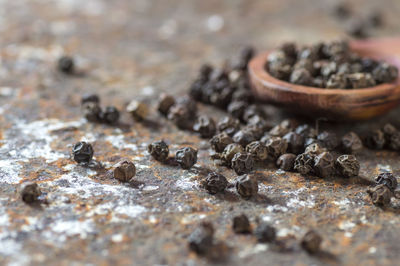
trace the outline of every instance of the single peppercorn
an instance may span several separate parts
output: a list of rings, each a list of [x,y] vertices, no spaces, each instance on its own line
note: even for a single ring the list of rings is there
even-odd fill
[[[249,199],[252,197],[257,195],[258,191],[258,182],[255,176],[249,174],[245,174],[238,177],[235,184],[236,189],[238,194],[245,199]]]
[[[372,87],[376,85],[376,81],[374,80],[372,75],[368,73],[352,73],[354,74],[349,74],[348,73],[347,78],[352,88],[365,88]]]
[[[100,122],[101,118],[102,112],[101,108],[98,103],[94,102],[85,102],[82,106],[83,116],[90,122]]]
[[[58,59],[58,65],[57,63],[58,70],[66,74],[73,74],[75,66],[73,58],[69,56],[62,56],[62,57]]]
[[[245,174],[250,172],[253,170],[254,164],[254,160],[253,158],[250,154],[246,153],[236,153],[232,159],[231,164],[232,169],[239,175]]]
[[[239,144],[243,146],[244,147],[250,143],[256,140],[256,137],[253,132],[244,128],[244,129],[238,131],[234,134],[232,138],[234,142]]]
[[[100,119],[104,122],[110,124],[114,124],[118,122],[120,115],[120,114],[117,108],[113,106],[107,106],[104,111],[100,114]]]
[[[169,153],[169,148],[167,144],[163,141],[162,140],[160,141],[156,141],[148,145],[148,151],[151,156],[158,161],[163,162],[164,162],[167,160]]]
[[[385,185],[393,192],[394,192],[398,185],[397,179],[396,178],[392,173],[388,172],[383,172],[385,173],[380,173],[375,179],[376,184],[381,185]]]
[[[388,83],[392,82],[397,79],[398,75],[398,71],[397,67],[390,65],[386,63],[380,63],[372,72],[373,77],[377,82],[384,83]]]
[[[290,81],[291,83],[301,85],[308,86],[312,84],[312,77],[309,71],[304,68],[300,68],[298,69],[294,69],[291,75],[290,76]]]
[[[38,201],[38,197],[42,194],[40,189],[37,183],[28,183],[22,186],[21,195],[22,200],[26,203],[32,203]]]
[[[268,151],[268,155],[272,158],[275,159],[279,157],[281,155],[285,153],[286,153],[288,145],[286,141],[286,140],[283,139],[279,137],[272,137],[267,140],[266,144],[265,144]]]
[[[373,149],[381,149],[384,147],[385,143],[385,139],[384,134],[381,130],[377,129],[378,130],[374,130],[367,135],[365,142],[366,146]]]
[[[267,159],[268,155],[268,151],[266,146],[259,141],[253,141],[246,146],[246,152],[250,154],[254,157],[255,160],[259,161],[263,161]]]
[[[91,144],[82,141],[77,143],[73,146],[72,152],[73,154],[73,159],[78,163],[88,163],[92,160],[94,152]]]
[[[315,143],[313,143],[307,146],[304,152],[304,153],[309,154],[315,156],[316,156],[322,153],[327,151],[327,149],[323,147],[317,142]]]
[[[209,138],[213,136],[215,134],[216,130],[216,126],[214,120],[208,116],[202,115],[197,118],[197,120],[193,126],[193,130],[198,133],[199,133],[202,138]]]
[[[211,147],[217,152],[223,152],[226,146],[232,143],[233,143],[233,141],[231,137],[225,132],[223,132],[213,136],[210,140]]]
[[[355,156],[351,155],[340,155],[336,160],[336,167],[341,175],[348,178],[353,177],[357,177],[359,173],[360,167],[360,165],[358,161]]]
[[[335,133],[327,131],[323,131],[325,132],[321,132],[317,137],[317,140],[325,147],[329,150],[333,150],[339,146],[340,142],[340,141]]]
[[[184,169],[190,169],[197,161],[197,150],[194,149],[190,147],[187,147],[180,149],[176,152],[176,156],[175,157],[178,164]]]
[[[326,83],[326,87],[328,88],[337,89],[345,89],[349,87],[349,81],[347,77],[347,75],[339,73],[335,74],[332,74],[328,79]]]
[[[134,100],[130,102],[126,108],[126,111],[131,114],[131,115],[136,121],[140,121],[144,120],[147,116],[149,112],[149,109],[147,105],[143,102],[135,100]]]
[[[170,109],[175,103],[175,99],[173,96],[163,93],[162,93],[159,98],[158,103],[158,110],[162,115],[167,116]]]
[[[323,152],[315,157],[314,160],[314,168],[313,168],[316,175],[323,178],[332,176],[335,172],[335,159],[333,155],[329,152]]]
[[[250,222],[248,218],[245,214],[241,214],[241,215],[236,216],[233,218],[233,222],[232,227],[233,231],[237,234],[247,234],[251,233],[251,227]]]
[[[100,99],[98,95],[96,94],[86,94],[82,96],[81,101],[81,105],[85,105],[83,104],[90,102],[99,104],[100,103]]]
[[[303,237],[301,241],[301,247],[309,253],[312,254],[314,254],[320,251],[320,246],[322,242],[322,238],[318,233],[313,230],[309,230]]]
[[[244,112],[246,109],[248,105],[248,103],[244,101],[233,101],[228,105],[227,109],[228,113],[234,117],[240,119],[242,119]]]
[[[189,129],[191,130],[193,126],[193,116],[195,115],[189,108],[186,104],[177,103],[170,108],[168,115],[168,119],[174,122],[177,127],[185,130]]]
[[[223,192],[227,186],[228,184],[228,182],[226,178],[222,175],[215,172],[210,172],[212,173],[209,173],[203,183],[204,186],[207,191],[211,194],[215,194],[219,192]]]
[[[213,244],[214,233],[214,229],[211,223],[207,222],[202,222],[191,234],[188,239],[188,245],[190,250],[200,255],[205,255],[212,246]]]
[[[349,132],[342,137],[341,141],[341,145],[344,152],[349,153],[354,153],[362,149],[363,145],[361,140],[357,134],[353,132]]]
[[[285,135],[281,138],[284,140],[288,143],[288,146],[287,151],[296,154],[298,154],[302,152],[304,148],[304,137],[301,136],[301,135],[294,132],[290,132]]]
[[[254,233],[256,237],[258,242],[265,243],[270,243],[275,241],[276,237],[276,229],[270,225],[264,222],[261,222],[256,228]]]
[[[295,129],[295,133],[299,134],[300,135],[304,138],[315,138],[317,136],[316,131],[315,129],[306,124],[304,124],[299,126]]]
[[[382,133],[383,131],[386,142],[390,142],[390,140],[391,136],[397,132],[397,131],[396,127],[389,123],[386,123],[382,128]]]
[[[400,150],[400,132],[398,131],[397,131],[391,135],[388,144],[389,148],[396,151]]]
[[[135,176],[136,172],[136,168],[134,164],[130,161],[126,160],[123,160],[115,165],[114,167],[113,174],[114,178],[122,182],[127,182],[133,178]]]
[[[294,169],[296,171],[303,175],[309,174],[313,172],[314,164],[314,156],[306,153],[302,153],[297,156],[295,160]]]
[[[284,119],[279,125],[277,125],[270,130],[269,133],[271,136],[282,137],[286,134],[293,130],[296,126],[296,122],[292,120],[288,119]]]
[[[247,107],[243,114],[243,121],[247,122],[248,123],[251,118],[255,116],[265,117],[265,114],[262,109],[258,105],[252,104]]]
[[[279,169],[286,171],[290,171],[293,170],[296,157],[296,155],[295,154],[287,153],[282,155],[277,159],[276,163]]]
[[[225,164],[231,166],[231,162],[234,156],[238,153],[242,153],[244,152],[244,148],[239,144],[235,143],[233,143],[226,146],[222,154],[222,159],[224,160]]]
[[[233,136],[240,128],[240,121],[236,119],[229,116],[225,116],[218,122],[217,127],[219,132],[224,132],[230,136]]]
[[[380,184],[378,185],[368,189],[367,192],[369,195],[374,205],[381,206],[385,206],[389,205],[392,197],[393,197],[393,193],[389,188],[389,187],[383,184]]]

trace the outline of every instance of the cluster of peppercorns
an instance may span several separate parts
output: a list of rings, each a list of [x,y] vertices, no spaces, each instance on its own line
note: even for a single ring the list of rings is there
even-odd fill
[[[391,124],[387,123],[389,124],[386,124],[380,129],[373,130],[368,133],[364,138],[364,142],[367,147],[372,149],[376,149],[378,150],[386,148],[391,150],[398,151],[400,150],[400,131],[398,131],[396,127]]]
[[[197,153],[199,152],[191,147],[185,147],[178,150],[175,155],[175,161],[179,164],[182,169],[189,169],[195,165],[197,161]],[[148,151],[151,156],[156,160],[162,162],[166,162],[168,158],[169,154],[169,148],[167,144],[163,140],[159,141],[156,141],[148,145]]]
[[[100,103],[100,99],[98,95],[94,94],[88,94],[83,96],[81,100],[81,104],[83,115],[88,121],[93,122],[99,123],[114,124],[118,122],[120,115],[120,113],[116,107],[112,106],[108,106],[104,109],[101,108]]]
[[[362,88],[371,87],[379,84],[392,82],[396,80],[398,76],[398,68],[385,62],[379,62],[373,59],[360,56],[351,51],[346,41],[337,41],[329,43],[320,43],[307,47],[300,48],[294,43],[285,43],[278,49],[270,53],[265,68],[275,78],[295,84],[322,88],[343,89]]]
[[[367,191],[373,203],[374,204],[380,206],[385,206],[389,205],[392,198],[394,197],[398,197],[395,192],[398,185],[397,179],[396,178],[393,174],[389,172],[385,172],[378,175],[375,179],[375,185],[369,188]]]

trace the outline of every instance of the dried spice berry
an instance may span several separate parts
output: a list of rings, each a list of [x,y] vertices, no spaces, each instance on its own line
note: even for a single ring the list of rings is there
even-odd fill
[[[254,164],[254,160],[253,158],[250,154],[246,153],[236,153],[232,159],[231,164],[232,169],[239,175],[245,174],[250,172],[253,170]]]
[[[332,176],[335,172],[335,159],[333,155],[329,152],[323,152],[315,157],[314,160],[314,171],[316,175],[323,178]]]
[[[62,56],[62,57],[58,59],[58,64],[57,66],[59,71],[60,71],[66,74],[72,74],[74,71],[75,66],[73,58],[69,56]]]
[[[101,119],[102,112],[101,108],[98,103],[94,102],[85,102],[82,106],[83,116],[90,122],[99,122]]]
[[[234,117],[240,119],[242,119],[242,117],[248,105],[248,103],[243,101],[233,101],[228,105],[227,109],[228,113],[232,115]]]
[[[306,124],[304,124],[299,126],[295,129],[295,133],[299,134],[300,135],[304,138],[315,138],[317,136],[316,131],[315,129]]]
[[[374,130],[367,135],[365,142],[366,146],[373,149],[381,149],[384,147],[385,143],[385,138],[384,134],[381,130],[377,129],[378,130]]]
[[[167,160],[169,153],[169,148],[167,144],[164,141],[160,140],[162,141],[157,141],[152,143],[148,145],[148,151],[151,156],[158,161],[163,162],[164,162]]]
[[[197,150],[194,149],[190,147],[187,147],[180,149],[176,152],[176,156],[175,157],[178,164],[184,169],[190,169],[197,161]]]
[[[309,154],[315,156],[316,156],[322,153],[327,151],[328,150],[320,145],[322,144],[317,143],[313,143],[309,145],[308,145],[305,150],[304,153]]]
[[[338,17],[337,18],[341,19],[345,19],[351,16],[351,12],[352,13],[348,5],[344,3],[340,3],[334,7],[333,12],[334,15]]]
[[[149,112],[149,109],[147,105],[143,102],[135,100],[134,100],[130,102],[126,108],[126,111],[131,114],[133,118],[137,121],[141,121],[144,120],[147,116]]]
[[[285,120],[284,120],[278,125],[277,125],[270,130],[269,133],[272,137],[273,136],[281,137],[288,133],[293,129],[296,127],[295,122],[291,120],[287,119]]]
[[[252,104],[253,105],[249,105],[245,111],[244,110],[243,119],[246,123],[247,122],[253,117],[257,115],[257,116],[264,117],[265,117],[265,114],[263,110],[258,105]]]
[[[134,164],[130,161],[126,160],[124,160],[118,163],[114,166],[113,175],[114,178],[122,182],[127,182],[133,178],[135,176],[136,172],[136,168]]]
[[[100,118],[104,123],[113,124],[117,123],[119,119],[120,115],[118,109],[113,106],[107,106],[104,110],[100,115]]]
[[[162,115],[167,116],[170,109],[175,103],[175,99],[173,96],[163,93],[162,93],[159,98],[158,103],[158,110]]]
[[[238,69],[244,71],[247,69],[247,65],[250,60],[254,55],[255,52],[253,47],[248,46],[243,48],[242,47],[239,58],[235,64],[234,67],[234,69]]]
[[[296,171],[303,175],[309,174],[313,172],[314,164],[314,156],[309,154],[303,153],[297,156],[295,160],[294,169]]]
[[[279,137],[272,137],[270,138],[269,138],[265,145],[266,145],[268,152],[268,154],[271,158],[275,159],[279,157],[281,155],[285,153],[286,153],[288,145],[286,141],[286,140],[283,139]]]
[[[174,122],[177,127],[181,129],[192,129],[193,121],[193,117],[196,113],[192,113],[190,109],[184,104],[176,104],[171,107],[169,112],[168,115],[168,119]]]
[[[329,88],[333,88],[344,89],[349,87],[349,82],[347,76],[344,74],[334,74],[330,76],[326,83],[326,87]]]
[[[212,173],[209,173],[203,183],[204,186],[207,191],[211,194],[215,194],[219,192],[223,192],[227,186],[228,184],[228,182],[226,178],[222,175],[215,172],[210,172]]]
[[[312,84],[312,77],[309,71],[303,68],[299,68],[301,69],[294,69],[291,75],[290,76],[290,82],[296,84],[301,85],[308,86]]]
[[[389,172],[384,172],[386,173],[380,173],[375,179],[376,184],[382,185],[386,185],[390,190],[394,192],[398,185],[397,179],[396,178],[393,174]]]
[[[320,251],[320,246],[322,242],[322,238],[318,233],[313,230],[309,230],[303,237],[301,241],[301,247],[309,253],[312,254],[314,254]]]
[[[270,62],[268,65],[268,72],[274,77],[281,80],[289,80],[290,77],[292,72],[292,67],[291,65],[280,62]]]
[[[262,161],[266,160],[268,156],[268,152],[266,146],[259,141],[253,141],[246,146],[246,152],[250,154],[254,157],[254,159],[258,161]]]
[[[397,79],[398,75],[398,71],[397,67],[390,65],[386,63],[381,63],[373,70],[372,75],[375,80],[380,83],[388,83],[392,82]]]
[[[381,27],[384,23],[384,19],[383,15],[380,11],[376,10],[375,10],[369,14],[367,20],[369,25],[376,28],[377,27]]]
[[[244,147],[250,143],[256,140],[256,136],[254,135],[252,131],[244,129],[237,131],[232,138],[234,142],[239,144],[243,146]]]
[[[288,144],[288,146],[287,151],[293,153],[298,154],[302,152],[304,148],[304,137],[294,132],[290,132],[285,135],[284,135],[282,139],[284,139]]]
[[[227,116],[225,117],[224,117],[218,122],[217,127],[219,132],[224,132],[228,134],[229,136],[233,136],[240,128],[240,121],[234,118]]]
[[[293,170],[296,157],[296,155],[295,154],[287,153],[282,155],[277,159],[276,163],[279,169],[286,171],[290,171]]]
[[[83,142],[79,142],[74,145],[72,151],[73,155],[73,159],[78,163],[88,163],[92,160],[94,152],[92,145],[88,143],[81,141]]]
[[[86,94],[82,96],[81,101],[81,105],[85,105],[83,104],[90,102],[99,104],[100,103],[100,99],[98,95],[96,94]]]
[[[400,150],[400,132],[398,131],[397,131],[393,134],[392,134],[388,143],[389,148],[396,151]]]
[[[374,205],[381,206],[385,206],[389,205],[392,197],[393,197],[393,192],[385,185],[381,184],[379,185],[378,185],[368,189],[367,192],[369,195]]]
[[[194,100],[198,101],[202,101],[203,97],[203,88],[206,86],[208,79],[206,80],[201,78],[196,80],[195,80],[191,85],[189,89],[189,94]]]
[[[199,72],[199,76],[203,79],[207,80],[209,79],[211,74],[213,73],[214,69],[211,65],[207,64],[203,64],[200,68]]]
[[[236,216],[233,218],[233,222],[232,227],[233,231],[237,234],[247,234],[251,233],[251,227],[250,222],[248,218],[245,214],[241,214],[241,215]]]
[[[200,255],[205,255],[212,246],[213,244],[214,233],[214,229],[211,223],[207,222],[202,222],[192,233],[189,237],[188,240],[188,245],[190,250]]]
[[[231,162],[236,153],[244,153],[244,149],[240,144],[234,143],[227,145],[222,154],[222,158],[225,162],[227,165],[231,166]]]
[[[340,155],[336,160],[336,169],[337,167],[339,173],[344,177],[350,178],[351,177],[357,177],[359,173],[360,167],[360,165],[358,161],[355,156],[351,155]]]
[[[371,87],[376,85],[376,83],[374,79],[371,74],[367,73],[356,73],[352,74],[348,74],[347,77],[347,78],[352,88],[366,88]]]
[[[246,199],[250,199],[252,197],[257,195],[258,191],[258,182],[255,176],[249,175],[250,174],[246,174],[238,177],[235,184],[236,189],[238,194],[242,197]]]
[[[389,142],[392,135],[396,133],[397,131],[396,127],[389,123],[388,123],[383,126],[382,131],[384,134],[386,141],[388,141]]]
[[[198,117],[194,125],[193,126],[193,130],[198,133],[199,133],[202,138],[209,138],[213,136],[216,132],[216,126],[214,120],[207,116],[203,115]]]
[[[213,136],[210,140],[211,147],[217,152],[223,152],[226,146],[227,146],[233,142],[232,138],[225,132],[223,132]]]
[[[274,242],[276,238],[276,229],[270,225],[266,223],[262,222],[257,226],[254,233],[256,237],[258,242],[265,243],[267,243]]]
[[[352,20],[347,24],[346,30],[348,34],[355,38],[362,39],[367,38],[368,36],[368,31],[367,24],[364,20],[357,18]]]
[[[279,50],[283,52],[284,53],[286,57],[291,58],[296,58],[297,56],[297,47],[295,43],[291,42],[285,42],[287,43],[283,43],[280,47]]]
[[[325,147],[329,150],[333,150],[339,146],[340,142],[340,141],[335,133],[327,131],[323,131],[325,132],[322,132],[318,135],[317,140]]]
[[[40,189],[37,183],[28,183],[23,186],[20,194],[22,199],[25,203],[32,203],[38,201],[38,197],[42,194]]]
[[[349,132],[342,137],[341,141],[341,145],[344,152],[349,153],[354,153],[362,149],[363,145],[361,140],[357,134],[353,132]]]

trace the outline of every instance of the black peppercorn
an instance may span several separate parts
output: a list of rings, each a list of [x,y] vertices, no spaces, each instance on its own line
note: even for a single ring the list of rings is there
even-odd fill
[[[294,169],[296,171],[303,175],[309,174],[313,172],[314,162],[314,156],[306,153],[304,153],[298,155],[295,160]]]
[[[297,126],[297,122],[293,120],[288,119],[284,119],[279,125],[277,125],[270,130],[269,133],[272,136],[282,137],[283,136],[291,131]]]
[[[385,206],[389,205],[392,197],[393,197],[393,193],[389,188],[389,187],[383,184],[380,184],[378,185],[368,189],[367,192],[369,195],[374,205],[381,206]]]
[[[356,73],[352,74],[348,74],[347,77],[348,80],[351,85],[352,88],[365,88],[372,87],[376,85],[376,82],[371,74],[367,73]]]
[[[114,124],[118,122],[120,115],[118,109],[113,106],[109,106],[105,108],[105,109],[100,115],[101,120],[106,123],[110,124]]]
[[[373,77],[377,82],[384,83],[388,83],[392,82],[397,79],[398,75],[398,69],[394,66],[390,65],[386,63],[381,63],[374,69],[372,73]]]
[[[207,64],[203,64],[200,68],[199,72],[199,76],[204,79],[208,80],[210,77],[211,73],[213,73],[214,69],[211,65]]]
[[[130,102],[126,108],[126,111],[131,114],[132,117],[137,121],[141,121],[145,119],[149,112],[148,106],[143,102],[135,100],[134,100]]]
[[[299,134],[300,135],[304,138],[315,138],[317,136],[316,131],[315,129],[306,124],[304,124],[299,126],[295,129],[295,133]]]
[[[252,104],[247,107],[243,114],[243,121],[247,122],[248,123],[251,118],[255,116],[265,117],[265,113],[263,111],[258,105]]]
[[[175,98],[172,96],[164,93],[160,95],[158,102],[158,110],[162,115],[167,116],[170,109],[175,103]]]
[[[309,145],[308,145],[305,150],[304,153],[309,154],[315,156],[316,156],[322,153],[327,151],[327,149],[323,147],[318,143],[313,143]]]
[[[279,157],[281,155],[285,153],[286,153],[288,145],[286,141],[286,140],[283,139],[279,137],[272,137],[268,139],[265,145],[266,145],[268,151],[268,155],[272,158],[275,159]]]
[[[177,127],[181,129],[192,129],[193,121],[193,116],[194,114],[190,112],[190,110],[186,105],[182,104],[174,104],[170,109],[168,115],[168,119],[174,122]]]
[[[255,176],[249,175],[250,174],[246,174],[238,177],[235,184],[236,189],[238,194],[242,197],[246,199],[248,199],[258,194],[258,182]]]
[[[299,68],[301,69],[294,69],[291,75],[290,76],[290,82],[296,84],[301,85],[308,86],[312,84],[312,77],[309,71],[303,68]]]
[[[383,148],[385,144],[385,139],[384,134],[381,130],[377,129],[379,130],[374,130],[367,135],[365,142],[366,146],[373,149],[381,149]]]
[[[309,230],[303,237],[301,241],[301,247],[309,253],[312,254],[314,254],[320,251],[320,246],[322,242],[322,238],[318,233],[313,230]]]
[[[88,143],[81,141],[83,142],[79,142],[74,145],[72,150],[73,154],[73,159],[78,163],[88,163],[92,160],[94,151],[92,145]]]
[[[241,214],[241,215],[236,216],[233,218],[233,222],[232,227],[233,231],[237,234],[247,234],[251,233],[251,227],[250,222],[248,218],[245,214]]]
[[[304,148],[304,137],[294,132],[290,132],[285,135],[281,138],[284,140],[288,143],[288,146],[287,151],[293,153],[298,154],[302,152]]]
[[[340,155],[336,160],[336,167],[341,175],[348,178],[358,176],[360,168],[360,165],[358,161],[355,156],[351,155]]]
[[[390,138],[388,145],[390,149],[397,151],[400,150],[400,132],[398,131],[397,131],[391,135]]]
[[[389,172],[383,172],[385,173],[380,173],[375,179],[376,184],[386,185],[390,190],[394,192],[395,189],[397,188],[398,184],[396,177],[391,173]]]
[[[323,131],[325,132],[322,132],[318,135],[317,140],[325,147],[329,150],[333,150],[339,146],[340,142],[340,141],[335,133],[327,131]]]
[[[233,141],[231,137],[225,132],[223,132],[213,136],[210,140],[211,147],[217,152],[223,152],[226,146],[232,143],[233,143]]]
[[[72,57],[68,56],[62,56],[58,61],[58,70],[66,74],[72,74],[74,71],[74,61]]]
[[[216,130],[216,126],[214,120],[208,116],[202,115],[197,118],[197,120],[193,126],[193,130],[198,133],[199,133],[202,138],[209,138],[213,136],[215,134]]]
[[[224,117],[218,122],[217,127],[219,132],[225,132],[230,136],[232,136],[239,130],[240,126],[240,121],[234,118],[227,116],[225,117]]]
[[[25,203],[32,203],[36,201],[38,201],[38,197],[41,195],[41,191],[37,183],[28,183],[23,186],[23,187],[20,194],[22,199]]]
[[[100,103],[100,99],[98,95],[96,94],[86,94],[82,96],[81,101],[81,105],[85,104],[86,103],[91,102],[99,104]]]
[[[326,87],[328,88],[337,89],[345,89],[349,87],[349,81],[347,75],[338,73],[339,74],[334,74],[329,77],[326,83]]]
[[[357,134],[353,132],[349,132],[342,137],[341,142],[343,151],[347,153],[354,153],[362,149],[363,145],[361,140]]]
[[[151,156],[158,161],[163,162],[165,162],[167,159],[169,154],[169,150],[168,146],[165,142],[161,140],[162,141],[157,141],[152,143],[148,145],[148,151]]]
[[[223,192],[227,186],[228,184],[228,182],[226,178],[222,175],[215,172],[210,172],[204,181],[203,184],[206,190],[211,194],[215,194],[219,192]]]
[[[89,122],[100,122],[101,118],[102,112],[101,108],[98,103],[94,102],[86,102],[82,105],[83,115]]]
[[[135,175],[136,173],[136,169],[135,165],[131,162],[127,160],[123,160],[115,165],[114,167],[113,174],[114,178],[122,182],[127,182],[132,179]]]
[[[274,77],[281,80],[289,80],[290,77],[292,72],[292,66],[283,62],[269,62],[267,69],[270,74]]]
[[[276,238],[276,229],[270,225],[266,223],[263,222],[259,224],[258,225],[255,230],[255,233],[254,233],[258,241],[259,242],[264,243],[268,242],[266,243],[274,242]]]
[[[256,140],[256,138],[254,134],[249,130],[244,129],[237,131],[232,138],[234,142],[239,144],[243,146],[244,147],[250,143]]]
[[[236,153],[232,159],[231,164],[232,169],[239,175],[245,174],[250,172],[252,171],[254,166],[254,162],[253,158],[250,154],[246,153]]]
[[[234,117],[240,119],[242,119],[244,112],[246,109],[248,105],[248,103],[244,101],[233,101],[228,105],[227,109],[228,113],[232,115]]]
[[[333,175],[335,172],[335,159],[333,155],[329,152],[323,152],[315,157],[314,160],[314,170],[317,176],[325,178],[325,177],[329,177]]]
[[[176,152],[176,157],[175,155],[176,160],[181,167],[181,168],[186,169],[190,169],[197,161],[197,150],[194,149],[190,147],[187,147],[180,149]]]
[[[279,169],[286,171],[290,171],[293,170],[296,157],[296,155],[295,154],[287,153],[282,155],[277,159],[276,163]]]
[[[202,222],[192,233],[189,237],[188,240],[188,245],[190,250],[200,255],[202,255],[206,254],[213,244],[214,230],[214,229],[211,223],[207,222]]]
[[[222,154],[222,158],[226,164],[227,165],[231,166],[231,162],[236,153],[244,153],[244,149],[240,144],[234,143],[233,143],[226,146]]]
[[[382,131],[384,133],[385,139],[387,142],[391,142],[390,141],[391,136],[397,132],[397,131],[396,127],[389,123],[388,123],[383,126]]]
[[[333,14],[338,18],[341,19],[345,19],[349,17],[350,17],[351,13],[352,13],[348,5],[344,3],[340,3],[336,5],[333,10]]]
[[[250,154],[254,157],[255,160],[259,161],[263,161],[267,159],[268,155],[268,151],[266,146],[259,141],[253,141],[246,146],[246,152]]]

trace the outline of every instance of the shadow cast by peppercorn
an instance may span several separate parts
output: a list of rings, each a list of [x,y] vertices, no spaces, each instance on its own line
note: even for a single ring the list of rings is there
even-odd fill
[[[313,254],[312,255],[316,258],[321,261],[325,263],[331,263],[335,264],[340,262],[339,258],[334,254],[330,252],[322,250],[319,251]],[[311,255],[312,254],[308,253],[309,254]]]
[[[141,123],[144,127],[157,131],[159,131],[162,127],[162,126],[158,121],[150,119],[147,118],[147,119],[142,120]]]

